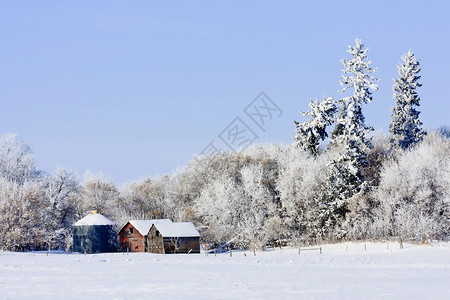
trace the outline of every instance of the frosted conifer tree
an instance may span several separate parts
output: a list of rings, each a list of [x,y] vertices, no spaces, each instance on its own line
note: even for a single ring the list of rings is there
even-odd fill
[[[424,132],[420,127],[422,124],[419,119],[420,112],[415,108],[419,106],[420,98],[415,89],[423,85],[417,82],[421,78],[418,75],[420,68],[419,60],[416,59],[413,52],[410,50],[402,56],[403,63],[398,66],[399,77],[395,81],[393,86],[395,105],[392,109],[392,119],[389,130],[391,137],[390,141],[393,148],[400,148],[405,149],[423,139]]]
[[[354,191],[363,181],[361,171],[367,164],[367,158],[366,151],[372,147],[371,141],[367,134],[373,130],[373,128],[365,125],[365,118],[362,112],[362,105],[372,100],[372,94],[371,90],[376,91],[378,86],[374,82],[379,80],[370,75],[377,70],[370,67],[371,61],[368,60],[366,55],[369,48],[364,49],[364,45],[361,40],[355,39],[355,47],[349,46],[348,52],[353,56],[352,59],[347,59],[341,60],[344,66],[341,84],[344,88],[339,92],[343,93],[350,89],[354,90],[352,95],[345,97],[340,100],[341,108],[340,114],[337,119],[337,126],[340,126],[342,133],[334,137],[334,143],[343,148],[340,157],[333,164],[339,172],[335,175],[341,178],[341,184],[344,189],[340,192],[346,198],[352,195]],[[336,177],[337,183],[340,183]]]
[[[305,116],[311,117],[311,119],[303,123],[300,123],[294,120],[294,124],[296,125],[296,131],[297,133],[294,137],[295,145],[314,155],[318,154],[319,150],[319,143],[324,140],[328,135],[325,128],[333,123],[334,114],[336,111],[336,106],[332,97],[325,98],[325,96],[322,101],[314,100],[316,102],[310,101],[309,106],[311,110],[307,112],[300,112]]]
[[[347,52],[352,55],[352,59],[345,59],[341,60],[344,66],[341,81],[343,88],[340,92],[343,93],[349,90],[353,91],[352,95],[342,98],[339,102],[341,106],[337,120],[336,130],[339,128],[339,132],[333,136],[332,144],[340,148],[340,154],[338,158],[330,163],[330,186],[325,209],[329,212],[323,212],[324,216],[334,214],[339,214],[333,218],[345,215],[346,209],[346,200],[361,191],[364,180],[362,173],[362,169],[366,167],[368,163],[367,158],[367,150],[372,147],[371,140],[367,135],[374,129],[365,125],[365,118],[362,112],[362,105],[372,101],[372,91],[377,91],[377,86],[374,82],[379,80],[370,75],[377,70],[370,67],[371,62],[367,58],[368,48],[364,50],[364,45],[361,40],[355,39],[355,46],[350,46]]]

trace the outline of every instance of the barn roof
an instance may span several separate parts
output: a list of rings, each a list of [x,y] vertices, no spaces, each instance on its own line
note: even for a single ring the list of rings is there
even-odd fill
[[[156,229],[160,232],[163,237],[196,237],[200,236],[199,233],[195,227],[191,222],[178,222],[176,223],[156,223],[155,225]]]
[[[104,216],[96,212],[92,212],[92,213],[84,217],[75,223],[73,226],[83,226],[102,225],[115,225],[115,223],[111,220]]]
[[[158,223],[171,223],[173,222],[169,219],[157,219],[153,220],[131,220],[124,225],[119,232],[129,223],[143,236],[147,235],[152,225]]]

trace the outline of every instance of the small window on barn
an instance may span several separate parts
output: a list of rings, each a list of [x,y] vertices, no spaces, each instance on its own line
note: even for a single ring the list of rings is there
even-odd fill
[[[159,236],[159,234],[160,234],[158,230],[155,232],[156,237],[157,236]]]
[[[129,231],[132,235],[133,232],[133,228],[130,228]]]

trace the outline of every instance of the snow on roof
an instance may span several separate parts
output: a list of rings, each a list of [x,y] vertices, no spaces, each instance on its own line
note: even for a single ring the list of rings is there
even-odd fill
[[[147,235],[152,225],[158,223],[171,223],[173,222],[169,219],[157,219],[153,220],[131,220],[127,223],[130,223],[140,234],[144,236]],[[126,226],[125,224],[124,228]],[[121,231],[123,228],[122,226],[122,228]]]
[[[191,222],[179,222],[177,223],[155,223],[155,225],[156,229],[160,232],[163,237],[196,237],[200,236],[199,233],[195,227]]]
[[[84,217],[75,223],[73,226],[83,226],[88,225],[86,226],[97,225],[115,225],[115,223],[111,220],[104,216],[96,212],[92,212],[92,213]]]

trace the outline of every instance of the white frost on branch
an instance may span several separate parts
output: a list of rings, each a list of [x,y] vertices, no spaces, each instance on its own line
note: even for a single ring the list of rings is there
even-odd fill
[[[310,117],[310,119],[304,123],[300,123],[294,120],[294,124],[296,125],[296,134],[294,137],[295,145],[314,155],[319,154],[319,143],[328,137],[326,127],[332,124],[335,112],[336,112],[336,106],[332,97],[324,98],[320,103],[317,99],[313,102],[311,99],[309,105],[311,110],[307,112],[300,112],[305,116]]]

